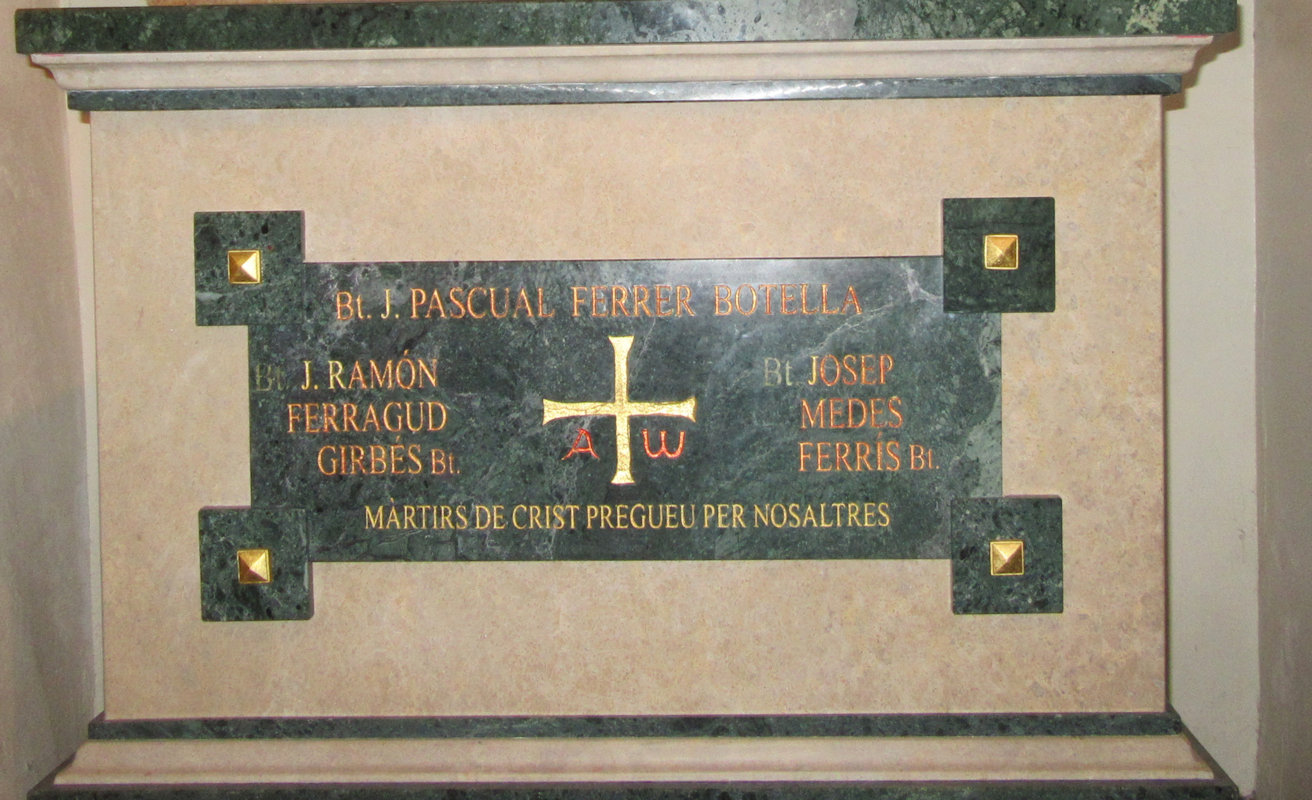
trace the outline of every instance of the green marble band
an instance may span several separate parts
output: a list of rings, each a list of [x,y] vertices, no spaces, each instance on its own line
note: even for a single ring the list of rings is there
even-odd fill
[[[717,101],[892,99],[977,97],[1034,97],[1116,95],[1170,95],[1181,91],[1181,77],[1174,74],[1134,75],[817,80],[615,83],[586,84],[582,83],[340,87],[257,88],[72,91],[68,96],[68,108],[81,111],[138,111],[165,110],[353,108],[509,105],[557,105],[591,103],[651,103]]]
[[[982,714],[852,714],[818,715],[514,717],[360,717],[258,718],[92,721],[88,737],[95,740],[306,739],[405,738],[410,739],[572,738],[733,737],[757,738],[790,737],[1052,736],[1150,736],[1179,734],[1184,729],[1176,712],[1169,710],[1157,713]]]
[[[48,781],[29,794],[29,800],[1240,800],[1235,785],[1223,780],[1192,781],[1134,781],[986,783],[810,784],[767,783],[680,785],[505,786],[484,788],[434,785],[251,785],[55,787]]]
[[[1231,32],[1237,24],[1236,0],[987,0],[952,4],[912,0],[830,0],[819,7],[803,0],[578,0],[558,2],[442,2],[314,5],[294,4],[20,10],[16,16],[17,50],[24,53],[152,52],[425,47],[471,47],[719,42],[909,40],[1075,36],[1201,35]]]

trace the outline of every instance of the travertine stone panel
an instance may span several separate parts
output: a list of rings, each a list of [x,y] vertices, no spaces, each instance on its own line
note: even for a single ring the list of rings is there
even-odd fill
[[[97,285],[102,449],[107,711],[110,718],[250,715],[763,713],[1160,710],[1164,705],[1161,444],[1159,113],[1154,98],[1071,98],[652,106],[126,113],[94,116]],[[294,623],[219,624],[199,620],[197,509],[249,503],[244,330],[194,326],[191,235],[193,211],[305,210],[310,261],[936,255],[942,197],[1053,196],[1057,215],[1057,312],[1004,319],[1004,481],[1007,494],[1059,495],[1064,500],[1065,610],[1060,615],[952,616],[948,561],[667,563],[316,564],[314,619]]]

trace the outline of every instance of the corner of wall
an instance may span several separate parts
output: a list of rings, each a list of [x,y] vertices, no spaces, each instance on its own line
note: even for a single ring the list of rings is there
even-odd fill
[[[1254,56],[1252,0],[1241,1],[1241,34],[1217,48],[1215,64],[1203,63],[1196,81],[1166,115],[1166,251],[1168,500],[1170,700],[1194,734],[1246,794],[1255,788],[1258,711],[1257,586],[1258,582],[1255,360],[1256,268],[1253,107]]]
[[[0,799],[18,798],[68,756],[84,737],[86,723],[96,710],[96,636],[91,549],[83,346],[63,94],[48,77],[15,52],[12,23],[0,26],[0,196],[0,354],[0,555],[0,702]],[[0,17],[11,21],[16,8],[42,3],[3,0]]]
[[[1257,28],[1256,85],[1257,284],[1258,516],[1260,535],[1260,644],[1262,685],[1257,783],[1262,800],[1282,800],[1306,797],[1312,784],[1312,639],[1312,494],[1307,490],[1312,477],[1312,352],[1308,345],[1308,309],[1312,304],[1312,228],[1309,224],[1307,191],[1312,175],[1306,131],[1312,124],[1312,54],[1306,42],[1312,27],[1312,7],[1304,0],[1262,0]]]

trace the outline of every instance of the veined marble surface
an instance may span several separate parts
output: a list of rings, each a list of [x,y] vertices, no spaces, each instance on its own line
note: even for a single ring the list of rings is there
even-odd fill
[[[300,4],[62,9],[18,12],[17,40],[19,52],[147,52],[154,51],[516,46],[787,41],[898,40],[1072,36],[1207,35],[1231,31],[1237,22],[1235,0],[1074,0],[1058,4],[1036,0],[975,0],[971,3],[940,3],[923,0],[840,0],[818,3],[795,0],[605,0],[594,2],[520,2],[450,2],[306,5]]]

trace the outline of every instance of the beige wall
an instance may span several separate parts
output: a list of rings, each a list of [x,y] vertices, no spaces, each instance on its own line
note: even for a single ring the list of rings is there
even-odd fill
[[[1183,95],[1167,99],[1166,132],[1167,393],[1170,698],[1188,726],[1246,794],[1254,785],[1258,701],[1256,481],[1254,363],[1255,267],[1253,161],[1253,12],[1251,0],[1243,0],[1240,35],[1227,37],[1203,53],[1201,69]]]
[[[82,348],[65,145],[63,97],[47,77],[14,52],[12,21],[14,8],[39,5],[26,0],[4,0],[0,5],[0,511],[0,800],[18,798],[69,755],[82,737],[95,700],[93,613],[88,532]]]
[[[1312,6],[1305,0],[1263,0],[1259,3],[1256,99],[1257,173],[1257,282],[1259,306],[1257,325],[1259,503],[1261,587],[1262,721],[1259,738],[1258,788],[1262,800],[1307,797],[1312,782],[1312,610],[1312,421],[1312,316],[1312,230],[1308,187],[1312,185],[1312,103],[1312,53],[1307,46],[1312,30]]]

